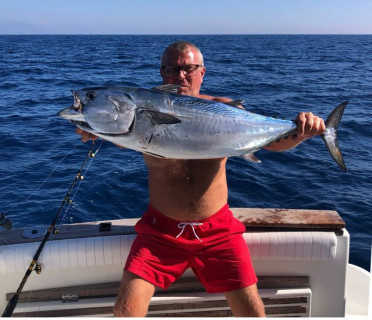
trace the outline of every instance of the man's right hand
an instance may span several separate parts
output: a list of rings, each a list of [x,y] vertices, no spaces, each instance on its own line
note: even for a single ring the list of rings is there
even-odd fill
[[[92,134],[88,132],[84,131],[81,129],[77,127],[75,132],[81,136],[81,141],[85,143],[86,142],[90,140],[92,140],[94,141],[98,139],[98,137],[93,134]]]
[[[91,133],[85,131],[77,127],[75,132],[81,136],[81,141],[85,143],[86,142],[90,140],[96,141],[99,137]],[[123,149],[125,149],[125,147],[118,145],[114,143],[113,144],[117,147]]]

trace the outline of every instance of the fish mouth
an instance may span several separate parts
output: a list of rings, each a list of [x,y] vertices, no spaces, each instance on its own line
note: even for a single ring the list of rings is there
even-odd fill
[[[84,106],[82,102],[81,101],[78,96],[78,92],[73,90],[71,90],[72,94],[73,94],[74,102],[72,106],[70,107],[76,111],[81,112],[81,114],[83,110],[83,106]]]
[[[78,92],[72,90],[72,95],[73,93],[74,100],[73,104],[69,107],[58,112],[57,115],[67,120],[83,123],[87,123],[84,115],[83,112],[84,105],[78,96]]]
[[[83,111],[84,104],[81,102],[77,95],[77,92],[73,91],[72,92],[74,96],[74,104],[69,107],[58,112],[57,115],[65,119],[70,121],[77,126],[86,131],[86,130],[93,131],[93,128],[88,124],[82,111]]]
[[[57,113],[57,115],[67,120],[71,120],[86,122],[86,120],[84,114],[78,109],[76,109],[75,105],[72,106],[65,109],[64,109]]]
[[[93,128],[86,122],[85,117],[82,112],[79,111],[81,110],[76,110],[74,106],[71,106],[58,112],[57,115],[69,121],[84,130],[88,130],[93,131]]]

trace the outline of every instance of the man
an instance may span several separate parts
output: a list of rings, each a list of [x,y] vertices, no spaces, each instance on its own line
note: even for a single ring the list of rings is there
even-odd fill
[[[136,225],[137,237],[132,246],[126,265],[114,310],[114,316],[145,316],[156,286],[166,288],[183,273],[186,268],[191,267],[208,292],[224,292],[234,316],[265,316],[264,308],[256,286],[257,279],[253,269],[248,250],[242,235],[245,229],[243,225],[233,217],[227,205],[226,158],[201,160],[160,159],[144,154],[143,156],[148,168],[149,200],[149,209]],[[226,103],[232,100],[222,97],[214,97],[200,94],[201,85],[206,71],[200,50],[192,44],[184,42],[178,42],[169,46],[162,56],[160,73],[164,84],[179,84],[178,93]],[[324,121],[310,113],[300,113],[296,119],[299,130],[297,135],[271,144],[266,149],[274,151],[283,151],[292,148],[311,136],[322,134],[325,129]],[[86,132],[77,129],[83,141],[97,138]]]

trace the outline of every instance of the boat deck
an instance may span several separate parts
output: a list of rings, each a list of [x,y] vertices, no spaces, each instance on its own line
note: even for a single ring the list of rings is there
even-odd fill
[[[244,237],[250,249],[253,263],[259,279],[258,286],[268,315],[272,317],[285,316],[343,316],[345,312],[345,283],[348,258],[349,236],[345,228],[345,224],[336,211],[322,210],[232,208],[235,217],[245,224],[247,230]],[[14,316],[112,316],[112,309],[118,289],[124,263],[135,235],[134,226],[138,219],[120,219],[111,221],[103,221],[64,225],[59,228],[59,233],[51,236],[47,243],[39,260],[42,271],[40,275],[33,274],[26,285],[15,310]],[[231,313],[223,294],[207,294],[189,269],[168,291],[158,290],[151,302],[148,316],[230,316]],[[5,284],[0,291],[0,307],[4,308],[8,300],[12,297],[42,238],[38,236],[46,228],[24,228],[3,232],[0,241],[0,281]],[[25,239],[22,235],[25,231],[36,236],[32,239]]]

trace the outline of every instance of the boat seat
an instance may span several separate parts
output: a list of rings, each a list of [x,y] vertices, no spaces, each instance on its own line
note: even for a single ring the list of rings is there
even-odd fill
[[[44,271],[98,266],[117,265],[124,265],[135,235],[115,235],[113,236],[107,236],[84,238],[56,240],[47,242],[39,259]],[[328,232],[310,231],[306,232],[296,231],[289,231],[285,232],[248,232],[244,234],[245,239],[250,249],[252,259],[267,260],[327,260],[334,259],[336,251],[337,238],[334,232]],[[26,270],[39,244],[38,242],[32,242],[30,243],[22,243],[5,246],[0,247],[0,273],[5,274],[9,274],[19,272]]]

